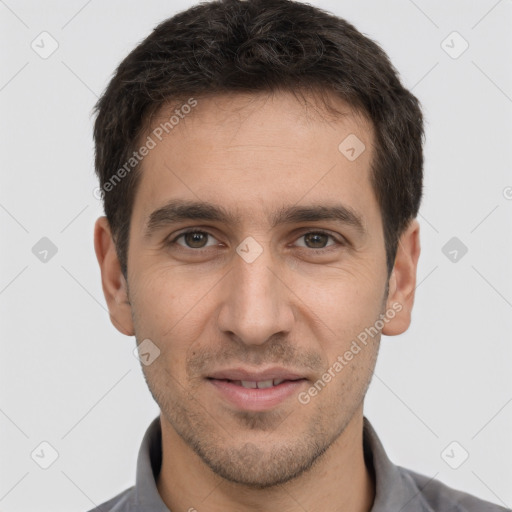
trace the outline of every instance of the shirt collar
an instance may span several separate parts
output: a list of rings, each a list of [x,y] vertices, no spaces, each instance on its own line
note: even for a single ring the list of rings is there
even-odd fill
[[[435,512],[425,500],[421,489],[419,489],[409,473],[402,470],[389,459],[380,440],[368,419],[363,417],[363,445],[367,467],[373,468],[376,480],[376,494],[371,512],[386,512],[390,510],[397,512]]]
[[[158,416],[150,424],[145,434],[138,454],[135,491],[136,495],[136,501],[140,511],[151,512],[170,512],[159,495],[156,483],[156,479],[160,471],[162,460],[162,442],[160,416]]]
[[[386,453],[380,440],[368,419],[363,417],[363,445],[366,464],[370,471],[374,472],[376,483],[376,496],[370,512],[387,512],[391,510],[398,512],[435,512],[426,502],[423,496],[422,490],[418,488],[410,475],[391,462]],[[150,512],[169,512],[158,493],[156,479],[159,473],[162,461],[162,443],[160,417],[156,417],[150,424],[144,436],[138,455],[135,490],[137,503],[141,511]]]

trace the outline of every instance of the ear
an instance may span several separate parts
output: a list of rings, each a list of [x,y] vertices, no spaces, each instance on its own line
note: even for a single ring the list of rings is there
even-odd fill
[[[407,330],[411,321],[411,313],[414,302],[416,283],[417,264],[420,253],[419,228],[419,224],[417,220],[413,219],[401,236],[399,240],[394,266],[389,281],[389,291],[387,301],[386,310],[394,310],[396,313],[394,317],[387,322],[382,330],[382,334],[390,336],[401,334]]]
[[[100,267],[103,291],[109,311],[111,322],[120,332],[128,336],[133,336],[134,334],[131,311],[131,307],[128,296],[128,290],[126,281],[122,273],[115,246],[108,221],[106,217],[102,216],[96,220],[94,231],[94,246],[97,259]]]

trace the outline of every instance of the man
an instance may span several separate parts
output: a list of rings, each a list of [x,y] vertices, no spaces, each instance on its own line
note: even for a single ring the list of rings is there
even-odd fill
[[[347,22],[308,5],[286,0],[226,0],[200,4],[160,24],[120,65],[97,106],[95,130],[96,163],[106,214],[95,225],[95,246],[111,320],[120,333],[136,337],[145,378],[162,414],[150,424],[139,453],[136,485],[95,509],[105,511],[311,511],[380,512],[389,511],[494,511],[505,510],[391,463],[362,408],[375,365],[381,336],[402,334],[410,325],[420,248],[417,215],[422,195],[423,123],[419,102],[402,84],[383,50]]]

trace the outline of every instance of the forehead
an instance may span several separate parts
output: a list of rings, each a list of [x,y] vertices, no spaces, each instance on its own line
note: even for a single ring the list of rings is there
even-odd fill
[[[284,206],[340,202],[355,211],[360,211],[365,222],[380,221],[380,216],[370,180],[370,168],[374,150],[374,134],[371,122],[337,98],[329,98],[337,112],[326,109],[323,103],[315,96],[298,97],[290,92],[267,94],[236,94],[196,99],[197,105],[192,109],[180,109],[180,104],[162,108],[152,120],[151,129],[143,136],[153,138],[155,145],[141,163],[141,177],[132,214],[142,229],[155,209],[174,199],[183,199],[218,204],[242,217],[261,213],[268,219]],[[168,122],[173,117],[172,130]]]

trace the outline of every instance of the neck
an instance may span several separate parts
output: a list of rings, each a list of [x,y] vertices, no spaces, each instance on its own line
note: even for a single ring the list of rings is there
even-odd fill
[[[338,438],[307,472],[284,484],[264,489],[256,489],[230,482],[215,474],[181,438],[161,414],[162,429],[162,465],[157,481],[157,488],[162,499],[168,508],[174,512],[264,512],[302,512],[306,509],[310,512],[370,512],[375,496],[375,485],[373,473],[365,466],[363,447],[363,416],[361,408]]]

